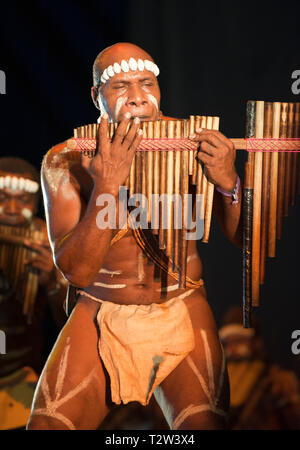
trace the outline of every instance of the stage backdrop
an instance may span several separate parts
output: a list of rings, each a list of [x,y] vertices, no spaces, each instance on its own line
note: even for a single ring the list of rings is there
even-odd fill
[[[119,41],[130,41],[142,46],[151,53],[162,71],[159,77],[162,94],[162,109],[165,114],[186,118],[189,114],[221,115],[220,129],[229,137],[243,137],[245,132],[245,109],[247,100],[284,101],[300,101],[300,95],[292,95],[292,72],[300,68],[298,45],[299,41],[299,9],[296,1],[278,6],[270,1],[270,8],[262,10],[261,3],[252,2],[248,8],[244,3],[162,0],[158,1],[118,0],[111,2],[97,0],[81,1],[64,0],[19,2],[14,0],[1,5],[0,26],[1,47],[0,68],[6,75],[6,94],[0,96],[1,127],[0,131],[1,155],[23,156],[39,168],[44,154],[51,146],[71,136],[74,127],[96,121],[98,114],[89,98],[92,81],[91,68],[97,53],[107,46]],[[296,367],[297,357],[291,353],[291,332],[300,328],[300,311],[297,258],[299,247],[297,228],[299,224],[299,198],[297,206],[284,223],[284,237],[278,246],[277,259],[268,262],[266,285],[262,288],[260,314],[268,351],[272,358],[288,367]],[[199,244],[199,251],[204,262],[204,273],[209,299],[218,323],[231,304],[240,304],[242,290],[241,251],[226,241],[213,220],[210,244]],[[237,167],[239,174],[243,177],[244,152],[237,152]]]

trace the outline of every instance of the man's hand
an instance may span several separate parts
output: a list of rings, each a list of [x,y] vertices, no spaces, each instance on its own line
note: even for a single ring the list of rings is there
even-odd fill
[[[103,191],[109,193],[117,194],[120,186],[124,184],[129,174],[132,161],[135,151],[138,147],[142,138],[142,130],[139,129],[140,123],[140,119],[135,117],[127,133],[126,131],[130,122],[130,113],[126,113],[124,117],[121,121],[114,135],[112,141],[108,138],[109,120],[107,113],[102,116],[98,131],[96,155],[88,165],[85,157],[83,155],[83,166],[88,169],[95,182],[100,181]]]
[[[37,269],[39,269],[40,273],[39,280],[39,284],[45,286],[56,280],[56,274],[55,276],[56,269],[54,265],[52,253],[50,247],[49,242],[45,241],[34,241],[27,238],[24,242],[27,247],[32,250],[36,252],[36,255],[29,259],[25,261],[25,263]]]
[[[234,164],[235,161],[236,151],[233,143],[220,132],[215,130],[197,129],[195,134],[188,137],[194,141],[199,142],[200,146],[197,155],[199,161],[205,164],[207,175],[210,181],[221,188],[227,191],[231,191],[235,187],[237,176]]]

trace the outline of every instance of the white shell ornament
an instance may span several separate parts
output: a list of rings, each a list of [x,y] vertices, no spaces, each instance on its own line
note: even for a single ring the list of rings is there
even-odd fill
[[[139,71],[144,71],[145,66],[143,61],[144,60],[138,59],[137,66]]]
[[[121,63],[121,67],[122,71],[127,72],[129,71],[129,67],[128,63],[124,60],[122,60]]]
[[[110,65],[107,69],[107,73],[109,77],[113,77],[115,75],[112,65]]]
[[[113,68],[114,72],[117,74],[119,74],[121,71],[121,67],[118,63],[114,63]]]
[[[129,66],[130,70],[135,71],[137,70],[138,64],[137,66],[137,61],[133,58],[131,57],[129,60]]]

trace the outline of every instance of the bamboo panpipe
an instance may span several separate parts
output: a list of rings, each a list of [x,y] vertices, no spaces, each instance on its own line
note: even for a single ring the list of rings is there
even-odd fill
[[[297,183],[297,164],[299,148],[299,140],[291,141],[291,138],[297,138],[299,131],[298,119],[299,115],[299,104],[254,102],[248,102],[246,143],[252,140],[260,147],[259,138],[264,138],[262,150],[248,153],[248,160],[245,166],[245,177],[243,197],[244,227],[243,260],[243,286],[244,326],[249,326],[251,306],[259,306],[259,284],[264,283],[266,254],[268,248],[268,257],[274,257],[276,248],[276,238],[280,238],[282,234],[282,222],[283,216],[288,214],[289,206],[295,202]]]
[[[192,185],[195,184],[195,193],[203,195],[202,208],[202,219],[208,223],[204,226],[206,243],[208,240],[214,191],[212,184],[208,182],[201,166],[196,160],[197,149],[194,144],[191,150],[186,145],[182,147],[181,142],[194,132],[196,128],[202,127],[218,129],[219,117],[192,116],[187,120],[160,120],[152,122],[142,122],[143,138],[149,143],[152,139],[164,142],[172,142],[173,148],[162,150],[156,146],[145,151],[137,151],[134,156],[129,175],[125,183],[130,197],[135,193],[142,193],[148,199],[147,220],[151,225],[153,233],[158,236],[159,248],[163,250],[172,262],[172,269],[180,273],[179,282],[180,287],[185,287],[187,248],[186,231],[193,231],[184,229],[186,217],[185,213],[192,213],[188,209],[188,204],[184,203],[185,195],[191,193]],[[96,139],[97,124],[80,127],[74,130],[74,138]],[[153,202],[152,194],[163,195],[167,196],[165,202]],[[109,127],[109,137],[112,138],[117,125],[112,123]],[[87,156],[93,156],[95,151],[87,150],[83,153]],[[163,224],[163,212],[167,214]]]
[[[38,278],[39,274],[38,270],[24,264],[25,261],[35,256],[36,252],[27,247],[25,243],[25,239],[36,240],[44,240],[44,234],[40,231],[35,229],[34,224],[27,227],[16,227],[0,225],[0,244],[1,248],[0,257],[0,269],[20,299],[23,303],[23,312],[27,317],[28,323],[31,323],[35,300],[38,288]]]
[[[288,211],[290,205],[295,203],[296,194],[300,193],[299,162],[300,139],[293,142],[285,138],[299,138],[299,104],[254,102],[250,101],[247,107],[247,129],[246,138],[231,138],[235,148],[248,151],[248,158],[245,168],[243,200],[244,232],[243,269],[243,288],[244,324],[249,327],[251,307],[259,305],[259,288],[265,278],[266,251],[270,257],[275,257],[276,237],[280,238],[282,230],[282,218]],[[160,246],[172,261],[172,268],[180,273],[179,282],[180,288],[185,286],[187,247],[185,223],[185,206],[182,204],[182,216],[176,203],[176,194],[180,194],[182,199],[189,192],[193,184],[197,194],[202,194],[204,200],[201,205],[200,218],[204,219],[204,229],[203,242],[207,242],[209,234],[214,186],[208,182],[205,167],[196,163],[195,157],[197,149],[191,145],[186,149],[187,137],[198,128],[218,129],[218,118],[202,116],[190,116],[188,120],[154,121],[143,125],[143,138],[149,142],[153,139],[153,149],[149,146],[138,149],[133,160],[129,176],[126,182],[130,196],[137,192],[146,193],[148,200],[148,209],[147,216],[148,222],[152,222],[153,217],[160,217],[159,222],[152,224],[152,231],[159,239]],[[157,202],[152,203],[151,193],[158,194],[175,195],[174,203],[167,204],[167,221],[170,225],[167,230],[162,227],[162,204]],[[84,144],[88,146],[85,154],[93,157],[95,146],[96,124],[91,127],[81,127],[74,131],[74,138],[93,136],[92,141]],[[72,138],[67,144],[70,149],[80,149]],[[172,142],[173,148],[163,146],[164,139]],[[110,138],[117,124],[111,125]],[[182,228],[177,230],[177,224],[182,221]]]

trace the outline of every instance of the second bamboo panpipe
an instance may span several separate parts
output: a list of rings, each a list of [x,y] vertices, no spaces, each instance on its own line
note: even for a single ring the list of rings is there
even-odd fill
[[[297,165],[299,157],[299,141],[291,138],[299,138],[299,104],[256,101],[249,101],[247,107],[247,126],[246,141],[253,140],[254,146],[248,154],[248,159],[245,166],[245,179],[243,197],[244,224],[243,265],[243,295],[244,325],[249,327],[251,306],[259,306],[260,284],[264,284],[266,256],[275,257],[276,239],[281,239],[282,231],[283,217],[287,215],[290,206],[294,204],[297,190]]]
[[[43,233],[35,228],[34,223],[27,227],[10,226],[0,225],[0,271],[2,271],[9,284],[20,300],[23,305],[23,312],[27,317],[28,323],[31,323],[34,308],[34,304],[38,288],[38,283],[39,271],[32,267],[26,265],[25,261],[32,258],[37,253],[26,246],[25,239],[36,240],[43,240],[45,236]]]

